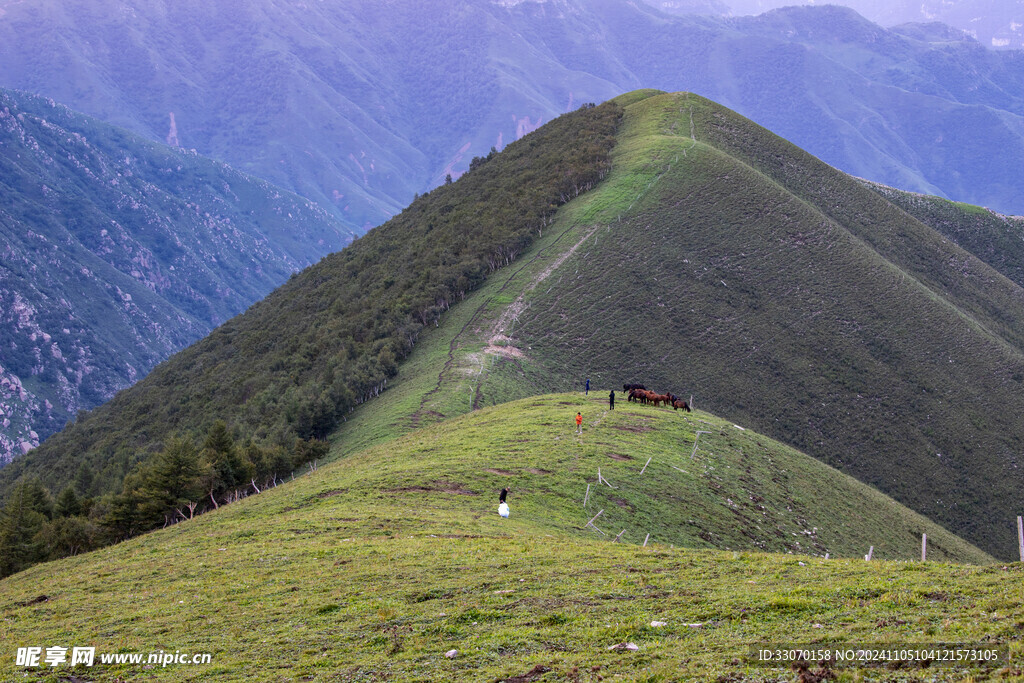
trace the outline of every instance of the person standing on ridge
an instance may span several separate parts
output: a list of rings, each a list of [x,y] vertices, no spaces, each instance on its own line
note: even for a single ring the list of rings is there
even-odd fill
[[[585,395],[588,395],[589,393],[590,382],[589,378],[587,378],[585,384]]]
[[[612,410],[614,409],[615,396],[615,392],[613,388],[610,392],[609,397],[609,409]]]
[[[575,419],[577,428],[575,433],[582,435],[582,417],[579,411]]]
[[[500,493],[499,498],[499,502],[498,511],[500,516],[504,518],[509,518],[509,508],[507,504],[506,499],[508,492],[508,488],[503,488]]]

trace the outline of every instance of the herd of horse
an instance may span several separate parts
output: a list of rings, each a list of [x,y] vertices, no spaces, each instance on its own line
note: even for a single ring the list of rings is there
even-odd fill
[[[634,401],[644,404],[653,404],[656,408],[663,403],[667,406],[672,406],[675,410],[683,409],[689,413],[691,410],[687,402],[669,392],[664,394],[659,394],[653,391],[648,390],[641,384],[624,384],[623,391],[628,393],[628,401]]]

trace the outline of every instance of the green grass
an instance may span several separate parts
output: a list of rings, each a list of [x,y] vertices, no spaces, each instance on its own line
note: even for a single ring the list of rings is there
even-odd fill
[[[921,444],[959,433],[977,457],[979,435],[1003,428],[1003,412],[981,403],[941,413],[936,406],[947,397],[927,377],[894,371],[880,360],[915,358],[898,340],[938,325],[966,365],[983,360],[989,347],[961,331],[979,324],[967,287],[944,299],[943,274],[927,278],[892,235],[869,236],[825,216],[812,180],[770,174],[764,165],[792,151],[771,139],[764,160],[747,158],[708,137],[690,138],[690,104],[698,135],[713,123],[739,125],[731,116],[688,95],[635,99],[626,114],[611,174],[598,189],[566,205],[523,254],[425,331],[385,393],[351,413],[332,438],[332,462],[314,473],[194,520],[91,554],[33,568],[0,582],[0,635],[11,651],[0,656],[0,679],[24,674],[12,662],[17,646],[94,645],[102,652],[211,652],[214,663],[201,668],[81,670],[95,680],[506,680],[786,680],[793,671],[755,667],[746,656],[758,643],[992,643],[1007,647],[1015,659],[994,673],[967,667],[928,670],[928,680],[1021,679],[1021,565],[995,565],[991,556],[862,484],[755,431],[759,426],[849,471],[870,450],[894,491],[934,497],[930,483],[951,471],[944,461],[914,462]],[[877,310],[894,308],[886,335],[822,332],[855,312],[846,299],[826,300],[851,272]],[[700,411],[689,414],[618,402],[607,410],[607,388],[634,380],[696,398]],[[742,256],[751,243],[787,260],[805,290],[791,295],[777,285],[782,265]],[[919,680],[920,673],[841,669],[840,680]],[[977,500],[997,500],[1008,481],[958,481]],[[495,515],[496,493],[511,485],[512,518]],[[915,306],[898,307],[884,289],[902,287]],[[878,387],[919,391],[902,405]],[[827,323],[802,313],[807,305],[827,307]],[[930,562],[918,563],[922,533],[928,533]],[[572,434],[575,411],[586,416],[582,439]],[[925,408],[942,417],[916,424],[909,419]],[[759,208],[788,220],[747,220]],[[32,672],[40,680],[57,680],[69,671]],[[636,642],[637,653],[608,650],[620,642]],[[775,286],[771,296],[760,296],[751,282]],[[587,398],[578,391],[588,375],[595,388]],[[882,211],[858,194],[859,208]]]
[[[759,668],[746,657],[758,643],[831,643],[986,642],[1011,648],[1019,668],[1024,611],[1019,594],[1022,567],[909,562],[919,551],[919,531],[927,529],[935,557],[985,563],[983,554],[876,493],[793,450],[709,415],[623,404],[608,413],[603,400],[558,393],[481,410],[355,454],[272,490],[181,524],[96,552],[32,568],[0,582],[0,677],[12,681],[26,671],[13,665],[17,646],[95,646],[98,652],[210,652],[211,665],[155,667],[109,666],[77,671],[91,680],[497,680],[547,667],[543,680],[693,680],[786,678],[787,670]],[[511,518],[495,515],[497,489],[510,485]],[[700,531],[709,531],[733,550],[681,548],[701,544]],[[938,680],[963,680],[970,668],[929,671]],[[62,680],[70,668],[32,671],[33,680]],[[583,437],[573,436],[572,414],[586,415]],[[691,461],[692,437],[697,426],[708,430]],[[608,647],[634,641],[639,651],[618,653]],[[608,537],[584,526],[600,508],[606,511],[594,522]],[[596,484],[597,466],[617,490]],[[860,557],[874,539],[876,562]],[[808,494],[807,479],[829,495]],[[761,542],[778,553],[751,551]]]
[[[959,225],[961,242],[979,256],[986,234],[1000,234],[1001,260],[986,260],[1011,277],[1024,270],[1015,250],[1012,221],[996,232],[997,217],[974,229],[959,215],[944,216],[946,230],[935,216],[917,211],[921,223],[857,184],[770,134],[696,96],[677,94],[633,99],[620,126],[611,173],[597,189],[569,203],[516,265],[496,274],[427,335],[375,408],[355,415],[335,437],[339,455],[367,446],[365,423],[377,424],[369,431],[382,440],[411,427],[416,410],[429,421],[531,395],[581,388],[585,376],[606,387],[634,381],[696,399],[698,406],[773,436],[877,487],[1005,558],[1016,554],[1013,501],[1020,477],[1011,464],[1024,437],[1014,416],[1024,409],[1018,386],[1024,373],[1015,286],[943,237]],[[480,353],[495,332],[522,356]],[[518,302],[518,317],[501,321],[501,314]]]
[[[1019,287],[930,228],[850,179],[734,114],[691,94],[655,95],[627,106],[613,155],[613,171],[597,190],[566,207],[559,217],[580,236],[584,227],[593,231],[572,255],[538,287],[525,294],[524,311],[508,334],[550,384],[567,389],[586,377],[609,386],[635,381],[684,396],[695,395],[700,406],[784,441],[884,491],[1004,558],[1016,551],[1013,501],[1022,479],[1014,463],[1024,441],[1017,415],[1024,410],[1024,395],[1017,389],[1024,371],[1024,318]],[[518,372],[506,364],[498,372]]]

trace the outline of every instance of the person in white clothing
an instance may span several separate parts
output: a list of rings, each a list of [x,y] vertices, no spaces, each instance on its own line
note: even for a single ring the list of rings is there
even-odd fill
[[[504,518],[509,518],[509,508],[506,499],[508,492],[508,488],[503,488],[500,493],[498,511],[500,516]]]

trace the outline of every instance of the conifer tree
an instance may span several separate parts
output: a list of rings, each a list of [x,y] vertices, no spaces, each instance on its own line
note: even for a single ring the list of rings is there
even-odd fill
[[[218,420],[210,429],[203,443],[202,464],[208,471],[203,473],[209,488],[208,493],[214,497],[248,483],[251,473],[251,467],[240,455],[224,420]]]
[[[76,493],[73,486],[69,485],[61,491],[55,502],[54,511],[55,516],[60,517],[73,517],[83,514],[83,505],[81,500]]]
[[[52,513],[52,503],[49,499],[49,495],[36,478],[19,482],[12,491],[5,506],[0,513],[0,576],[10,575],[44,559],[45,549],[37,536]]]
[[[165,525],[173,521],[188,502],[198,501],[201,495],[200,486],[200,476],[201,470],[198,450],[190,440],[174,437],[168,443],[166,447],[152,458],[142,472],[141,490],[142,496],[139,506],[139,511],[143,519],[155,524],[162,520]]]

